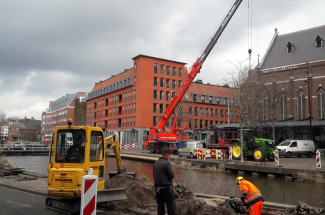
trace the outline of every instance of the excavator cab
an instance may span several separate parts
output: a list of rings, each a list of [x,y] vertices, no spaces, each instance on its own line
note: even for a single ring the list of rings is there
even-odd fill
[[[57,207],[64,205],[69,205],[65,201],[63,205],[56,197],[65,198],[73,198],[77,199],[68,208],[73,208],[78,209],[80,202],[82,183],[82,176],[87,175],[88,173],[88,168],[93,168],[93,175],[98,175],[97,194],[97,203],[102,200],[113,201],[126,199],[126,193],[125,189],[105,190],[105,183],[104,178],[106,169],[105,166],[105,153],[108,147],[113,147],[117,165],[117,172],[110,173],[109,175],[113,176],[117,174],[126,173],[119,153],[119,145],[118,136],[115,134],[105,139],[104,132],[100,127],[80,126],[71,126],[72,120],[68,119],[68,126],[58,126],[53,133],[49,155],[48,168],[48,194],[49,196],[46,201],[47,208],[59,209]],[[127,173],[135,176],[136,176],[136,173]],[[63,210],[67,210],[66,206]]]

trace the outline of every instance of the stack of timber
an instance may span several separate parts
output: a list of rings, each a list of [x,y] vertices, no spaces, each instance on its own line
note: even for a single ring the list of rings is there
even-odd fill
[[[8,176],[17,175],[24,172],[24,170],[23,170],[24,168],[14,168],[5,166],[5,164],[0,163],[0,177]]]

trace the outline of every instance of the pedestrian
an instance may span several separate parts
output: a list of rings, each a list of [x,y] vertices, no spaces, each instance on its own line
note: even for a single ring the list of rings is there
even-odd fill
[[[249,215],[260,215],[262,210],[262,206],[264,201],[264,199],[260,191],[250,182],[246,180],[243,177],[239,176],[241,177],[237,177],[236,182],[240,189],[242,194],[240,200],[239,198],[238,203],[244,202],[244,203],[248,208],[249,206]]]
[[[162,150],[162,154],[160,158],[154,163],[153,170],[154,184],[156,192],[156,201],[158,205],[157,208],[157,214],[160,215],[164,215],[165,213],[165,202],[167,207],[168,215],[174,215],[175,213],[174,198],[172,188],[172,181],[170,181],[174,178],[174,174],[172,171],[171,165],[168,161],[169,158],[171,154],[171,150],[169,148],[165,148]]]

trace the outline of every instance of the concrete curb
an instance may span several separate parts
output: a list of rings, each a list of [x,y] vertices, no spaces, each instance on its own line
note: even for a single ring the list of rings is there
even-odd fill
[[[0,183],[0,186],[16,190],[25,192],[35,194],[35,195],[48,196],[48,194],[47,193],[34,190],[26,188],[15,186],[2,183]]]

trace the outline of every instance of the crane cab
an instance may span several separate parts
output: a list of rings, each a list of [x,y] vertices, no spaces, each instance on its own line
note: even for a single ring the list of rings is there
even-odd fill
[[[104,143],[104,132],[100,127],[78,126],[70,126],[64,126],[56,127],[55,131],[52,135],[51,147],[50,148],[48,166],[48,192],[49,196],[66,197],[81,197],[81,192],[82,176],[87,175],[88,168],[93,168],[93,175],[98,175],[98,185],[97,190],[104,190],[105,157],[106,147]]]

